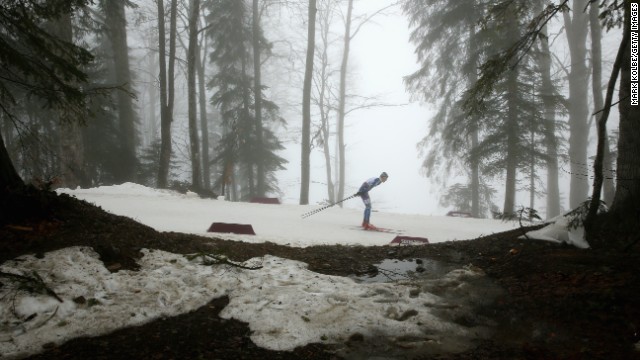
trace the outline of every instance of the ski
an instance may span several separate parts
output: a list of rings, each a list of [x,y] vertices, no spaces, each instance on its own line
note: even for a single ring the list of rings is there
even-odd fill
[[[400,230],[387,228],[376,227],[372,228],[366,228],[359,226],[354,226],[353,229],[357,229],[365,231],[378,232],[388,233],[395,234],[401,234],[405,231],[404,230]]]

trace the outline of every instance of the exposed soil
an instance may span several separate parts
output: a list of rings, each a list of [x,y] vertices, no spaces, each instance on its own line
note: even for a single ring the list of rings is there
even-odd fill
[[[309,263],[310,270],[325,274],[344,276],[376,273],[375,265],[385,259],[433,259],[461,265],[471,264],[480,268],[505,291],[491,306],[478,310],[498,324],[492,337],[467,352],[423,355],[415,349],[407,349],[405,356],[400,350],[398,358],[471,359],[640,359],[640,252],[637,246],[624,251],[583,250],[547,242],[516,239],[522,232],[518,230],[470,240],[415,246],[319,246],[295,248],[268,243],[252,244],[174,233],[161,233],[127,218],[109,214],[97,207],[64,195],[33,192],[3,200],[0,219],[0,263],[26,253],[40,254],[64,247],[79,245],[94,247],[109,270],[135,269],[140,248],[154,248],[176,253],[215,252],[239,261],[268,254]],[[221,319],[218,315],[229,299],[220,298],[191,313],[155,321],[143,326],[123,329],[104,336],[75,339],[59,346],[52,344],[45,346],[42,353],[30,358],[37,359],[340,359],[336,347],[359,347],[363,341],[362,335],[354,334],[347,344],[331,345],[316,343],[288,352],[277,352],[259,348],[251,342],[249,326],[238,321]]]

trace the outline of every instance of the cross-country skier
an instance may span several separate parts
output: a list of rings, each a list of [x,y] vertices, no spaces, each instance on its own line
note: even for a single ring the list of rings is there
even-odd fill
[[[378,177],[371,178],[365,181],[361,186],[358,191],[355,195],[361,197],[365,206],[364,217],[362,225],[363,228],[368,230],[369,229],[373,230],[377,228],[370,224],[371,206],[371,200],[368,193],[370,190],[384,182],[389,178],[386,172],[382,172],[382,174]]]

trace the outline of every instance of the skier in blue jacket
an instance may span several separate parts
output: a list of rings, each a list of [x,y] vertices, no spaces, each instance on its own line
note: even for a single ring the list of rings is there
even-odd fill
[[[365,181],[361,186],[358,191],[355,195],[360,196],[362,199],[365,206],[364,217],[362,225],[363,229],[377,229],[372,225],[370,224],[371,206],[371,200],[368,193],[370,190],[384,182],[389,178],[386,172],[382,172],[382,174],[378,177],[371,178]]]

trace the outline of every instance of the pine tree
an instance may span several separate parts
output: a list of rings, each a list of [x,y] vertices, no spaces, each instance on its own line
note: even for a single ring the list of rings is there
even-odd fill
[[[492,54],[508,51],[519,40],[519,36],[534,15],[530,4],[510,1],[475,1],[451,3],[433,0],[425,7],[422,1],[410,1],[405,4],[405,11],[410,17],[414,29],[411,40],[416,44],[421,68],[405,79],[408,89],[422,98],[439,103],[439,110],[433,118],[430,131],[421,144],[429,147],[430,151],[422,164],[429,175],[439,169],[452,170],[452,164],[469,170],[464,172],[470,175],[470,188],[474,189],[473,203],[479,203],[480,175],[505,177],[505,201],[502,212],[512,213],[515,208],[518,175],[527,166],[529,175],[545,155],[537,144],[543,136],[542,132],[544,119],[540,104],[540,87],[530,85],[538,82],[540,76],[531,57],[525,57],[516,62],[502,64],[501,72],[496,72],[490,83],[477,75],[478,64],[491,60]],[[486,89],[479,101],[475,101],[477,88]],[[466,86],[470,91],[461,91],[460,86]],[[475,213],[479,205],[471,209]],[[459,163],[450,159],[460,159]]]
[[[498,212],[498,207],[494,204],[492,199],[495,196],[496,190],[487,184],[480,184],[480,196],[482,200],[478,203],[481,205],[477,215],[473,215],[473,190],[469,185],[457,183],[448,188],[446,192],[439,199],[440,205],[446,207],[453,207],[457,211],[470,213],[475,217],[485,218]]]
[[[118,182],[135,181],[137,161],[136,156],[137,135],[135,126],[136,120],[132,98],[132,76],[129,63],[129,56],[126,25],[125,6],[132,6],[128,0],[103,0],[100,4],[105,15],[104,30],[107,35],[111,51],[111,61],[113,61],[114,83],[122,88],[114,94],[117,101],[118,122],[120,134],[120,166],[116,174]]]
[[[258,195],[257,163],[265,170],[261,174],[265,192],[278,190],[272,173],[281,168],[286,161],[275,153],[284,148],[266,125],[259,130],[263,140],[259,142],[255,116],[255,84],[252,70],[253,62],[252,54],[253,42],[252,14],[248,11],[247,4],[243,1],[225,0],[205,1],[203,5],[208,11],[207,19],[208,28],[207,32],[213,49],[210,57],[217,70],[208,85],[216,90],[211,102],[220,110],[223,131],[221,140],[216,148],[217,156],[212,160],[225,169],[217,184],[226,187],[232,184],[231,195],[234,189],[238,191],[236,199],[247,200]],[[262,97],[260,106],[262,122],[282,121],[278,114],[278,107],[272,102]],[[261,36],[259,42],[262,48],[267,47],[267,41]],[[267,88],[261,85],[261,93]],[[233,180],[238,187],[233,186]],[[227,191],[225,195],[231,194]]]
[[[86,5],[87,1],[77,0],[62,2],[42,2],[9,0],[4,2],[0,9],[0,110],[3,118],[16,124],[21,121],[17,115],[19,99],[33,99],[52,111],[58,111],[61,116],[70,121],[79,121],[85,115],[88,92],[82,88],[89,78],[81,69],[83,65],[89,63],[93,57],[88,51],[54,35],[44,26],[48,20],[54,20],[65,14],[71,14],[78,8]],[[17,172],[8,153],[3,139],[0,134],[0,189],[3,191],[23,185],[23,181]]]
[[[545,85],[552,88],[545,88],[541,70],[538,66],[537,55],[533,52],[528,52],[522,56],[504,61],[502,72],[491,74],[494,78],[480,102],[470,107],[468,102],[464,108],[472,113],[480,112],[484,114],[485,128],[488,135],[472,154],[488,160],[485,170],[494,174],[505,170],[505,202],[503,208],[504,214],[512,214],[515,210],[515,198],[517,190],[518,174],[523,173],[529,182],[526,188],[535,196],[535,168],[543,165],[545,159],[558,154],[547,154],[543,144],[544,139],[552,135],[545,133],[547,117],[560,110],[558,105],[562,103],[555,94],[553,83]],[[520,43],[521,34],[529,30],[529,25],[537,15],[535,11],[536,4],[531,2],[519,3],[508,1],[499,1],[488,8],[485,28],[491,35],[486,37],[491,50],[487,49],[486,53],[507,53]],[[545,98],[551,100],[552,108],[546,109],[543,102]],[[486,112],[494,114],[495,120],[487,122]],[[483,86],[484,76],[473,87]],[[489,64],[495,59],[488,59]],[[543,95],[542,91],[551,92]]]
[[[476,24],[484,11],[485,3],[468,0],[452,2],[437,0],[422,1],[411,0],[404,3],[403,10],[409,18],[412,31],[410,39],[416,46],[420,69],[405,78],[406,87],[414,96],[430,102],[438,104],[438,111],[431,121],[430,131],[420,144],[429,152],[422,164],[428,176],[443,168],[447,174],[456,168],[469,168],[469,180],[472,196],[471,212],[476,217],[480,216],[480,164],[478,159],[472,159],[467,156],[468,151],[478,145],[480,126],[477,116],[467,116],[460,111],[461,87],[473,85],[477,79],[476,69],[481,56],[479,52],[480,41]],[[443,161],[442,158],[453,159],[462,159],[462,161]]]

